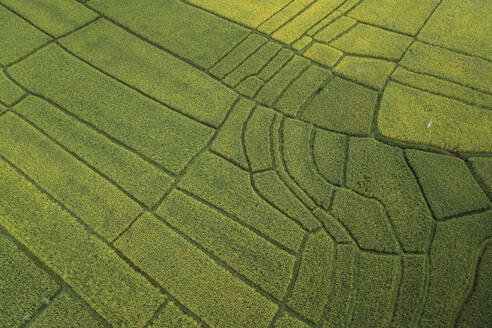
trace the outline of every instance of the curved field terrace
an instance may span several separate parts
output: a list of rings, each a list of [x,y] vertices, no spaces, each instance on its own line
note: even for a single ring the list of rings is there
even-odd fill
[[[492,0],[0,0],[0,327],[59,328],[139,327],[398,328],[492,328]]]

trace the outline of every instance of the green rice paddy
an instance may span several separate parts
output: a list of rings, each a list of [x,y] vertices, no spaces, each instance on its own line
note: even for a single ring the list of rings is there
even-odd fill
[[[346,328],[481,328],[492,327],[492,19],[492,1],[483,0],[0,0],[0,328],[195,327]]]

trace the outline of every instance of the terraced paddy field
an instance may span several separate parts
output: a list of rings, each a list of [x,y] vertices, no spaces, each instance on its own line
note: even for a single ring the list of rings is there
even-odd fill
[[[379,327],[492,327],[492,0],[88,0],[0,0],[0,327],[226,327],[308,328]]]

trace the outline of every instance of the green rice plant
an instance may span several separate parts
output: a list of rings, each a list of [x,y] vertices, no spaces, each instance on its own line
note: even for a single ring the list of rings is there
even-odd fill
[[[378,130],[383,136],[405,142],[430,145],[456,152],[492,152],[492,111],[482,108],[471,106],[458,101],[405,86],[391,81],[386,88],[381,101],[377,125]]]
[[[329,44],[334,47],[343,51],[349,54],[353,54],[363,56],[375,57],[390,60],[399,60],[410,45],[413,39],[408,36],[396,33],[383,29],[365,24],[359,23],[343,35]]]
[[[414,150],[406,150],[406,152],[409,162],[416,174],[431,208],[438,219],[444,219],[447,217],[490,207],[490,202],[471,174],[463,160],[449,155],[444,155]]]
[[[190,166],[177,186],[201,198],[235,217],[243,223],[278,243],[284,247],[296,251],[300,248],[304,233],[300,227],[280,212],[272,207],[265,201],[258,196],[252,187],[249,174],[232,164],[214,154],[207,152],[198,157]]]
[[[304,57],[308,58],[322,65],[330,68],[335,66],[343,55],[343,52],[328,45],[321,43],[316,42],[303,53]]]
[[[114,181],[125,190],[148,207],[152,207],[170,187],[173,181],[171,177],[147,162],[137,155],[117,144],[101,134],[54,107],[47,102],[35,97],[30,96],[14,107],[15,112],[19,114],[52,138]]]
[[[349,79],[354,80],[372,89],[382,90],[386,84],[388,78],[395,68],[396,64],[392,62],[384,60],[371,58],[364,58],[353,56],[345,56],[335,68],[334,72]]]
[[[64,107],[67,111],[128,146],[142,153],[153,161],[174,173],[181,172],[194,155],[208,143],[214,133],[213,129],[198,123],[155,102],[110,78],[63,51],[59,46],[50,45],[9,69],[9,73],[17,80],[35,93],[43,96]]]
[[[78,300],[63,290],[61,294],[56,297],[54,301],[33,320],[30,326],[36,328],[45,328],[49,327],[58,328],[64,328],[68,327],[77,328],[92,327],[97,328],[105,326],[99,319]]]
[[[354,241],[350,235],[339,221],[326,211],[318,207],[313,210],[313,214],[322,224],[324,228],[331,237],[338,243],[351,243]]]
[[[169,301],[162,310],[148,327],[151,328],[200,328],[199,324],[191,317],[187,314],[182,311],[173,301]]]
[[[490,297],[492,268],[492,254],[491,241],[489,238],[487,244],[480,256],[480,260],[476,270],[475,284],[476,284],[462,310],[457,317],[456,327],[460,328],[473,327],[478,327],[482,325],[486,327],[492,325],[492,320],[489,314],[489,310],[492,305]]]
[[[274,325],[274,328],[309,328],[312,326],[310,326],[288,313],[284,312],[277,320]]]
[[[258,102],[267,106],[272,107],[285,89],[289,86],[291,82],[299,76],[309,65],[309,61],[302,57],[298,56],[294,56],[286,65],[281,68],[279,72],[266,83],[257,94],[256,99]]]
[[[324,328],[346,328],[350,326],[351,314],[357,293],[357,268],[359,255],[356,246],[352,244],[340,244],[336,246],[336,252],[334,285],[326,311],[326,318],[323,324]]]
[[[338,189],[335,193],[331,214],[342,223],[355,239],[361,249],[395,254],[399,252],[399,245],[383,207],[380,203],[373,199],[363,197],[345,189]]]
[[[420,1],[418,7],[413,0],[365,0],[355,7],[348,15],[362,22],[380,26],[388,29],[407,34],[414,35],[419,31],[440,1],[438,0],[426,0]]]
[[[301,254],[300,265],[296,280],[291,294],[287,302],[288,306],[310,321],[317,322],[321,319],[324,308],[329,300],[334,280],[335,250],[335,246],[333,241],[324,230],[319,230],[308,237],[303,253]]]
[[[110,183],[46,137],[12,113],[7,113],[0,121],[0,154],[26,174],[39,185],[78,216],[90,227],[105,238],[109,240],[116,237],[128,224],[142,212],[141,207]]]
[[[292,51],[286,48],[282,48],[262,69],[257,76],[263,81],[267,81],[273,77],[285,64],[287,64],[294,55]]]
[[[253,29],[269,18],[284,6],[290,2],[289,0],[250,1],[236,0],[189,0],[189,2],[200,7],[210,10],[220,15],[241,23]]]
[[[344,33],[357,24],[357,21],[351,18],[345,16],[341,16],[315,34],[313,37],[316,40],[326,43],[328,43],[343,33]]]
[[[4,72],[0,72],[0,101],[9,106],[13,104],[21,98],[25,94],[23,90],[16,85],[5,76]]]
[[[133,262],[151,276],[184,305],[210,325],[228,327],[234,326],[249,327],[257,325],[264,326],[272,319],[277,309],[277,305],[273,303],[218,264],[204,253],[150,214],[146,213],[138,220],[116,241],[115,246]]]
[[[321,127],[338,132],[356,135],[369,135],[371,124],[378,97],[376,92],[341,78],[335,77],[321,90],[306,107],[301,116],[303,120],[316,124]],[[346,96],[350,93],[350,97]]]
[[[376,141],[372,139],[360,138],[350,138],[347,168],[347,187],[366,196],[378,199],[384,206],[394,227],[395,232],[405,251],[410,252],[425,253],[430,243],[434,221],[415,177],[405,160],[403,150]]]
[[[321,129],[315,129],[314,139],[312,142],[313,159],[317,169],[324,178],[331,183],[339,186],[344,183],[344,171],[345,161],[347,154],[347,147],[348,139],[346,136],[325,130]]]
[[[320,224],[313,215],[302,203],[289,189],[274,170],[267,171],[253,174],[253,180],[258,193],[300,224],[306,231],[312,231],[319,227]]]
[[[80,223],[57,204],[52,202],[49,196],[41,192],[2,159],[0,166],[3,182],[0,186],[0,209],[4,210],[0,217],[0,224],[12,234],[16,239],[59,276],[98,313],[112,326],[141,327],[149,320],[162,302],[164,297],[159,290],[138,273],[99,237],[89,231],[85,225]]]
[[[272,163],[270,139],[270,127],[275,116],[275,112],[272,109],[261,106],[256,106],[250,118],[244,131],[244,146],[249,162],[251,168],[253,172],[259,171],[272,168],[273,163]]]
[[[446,48],[455,50],[459,52],[472,54],[478,57],[487,58],[489,65],[492,58],[492,41],[490,33],[490,14],[492,10],[492,4],[486,0],[475,0],[472,2],[465,2],[458,0],[451,0],[441,3],[437,9],[427,22],[418,35],[418,39]]]
[[[471,164],[473,171],[476,173],[480,180],[485,186],[487,192],[492,193],[492,158],[488,157],[473,157],[468,160]]]
[[[2,50],[0,53],[0,65],[5,65],[10,64],[15,61],[28,54],[35,49],[48,42],[51,38],[47,35],[41,32],[21,18],[4,7],[0,5],[0,38],[2,41]]]
[[[281,47],[280,44],[273,42],[266,42],[255,52],[224,78],[224,82],[231,87],[235,87],[243,80],[247,77],[258,74],[261,69],[277,54]]]
[[[82,5],[76,1],[54,0],[38,0],[34,1],[26,0],[6,0],[2,3],[12,9],[37,26],[51,35],[57,37],[70,32],[82,25],[96,18],[97,14]]]
[[[263,37],[258,34],[253,33],[248,35],[245,39],[240,41],[233,49],[222,58],[210,69],[210,73],[216,77],[222,79],[243,63],[243,62],[263,45],[267,43],[267,39]]]
[[[236,271],[278,299],[281,300],[287,289],[293,269],[295,258],[290,254],[279,249],[250,230],[212,208],[179,191],[173,191],[158,209],[156,214],[171,225],[196,242]]]
[[[257,93],[265,83],[262,80],[255,76],[249,76],[239,83],[237,87],[236,86],[236,91],[240,94],[246,96],[250,98],[254,98]]]
[[[400,260],[398,256],[361,252],[358,260],[357,277],[357,296],[356,298],[350,327],[389,327],[398,294],[399,277],[401,271]]]
[[[429,263],[429,279],[426,303],[420,321],[420,326],[445,327],[453,325],[459,314],[457,310],[463,306],[470,293],[472,298],[481,296],[483,292],[488,293],[486,286],[490,286],[490,276],[485,277],[485,281],[481,276],[477,281],[480,285],[474,285],[473,280],[476,276],[475,271],[480,268],[477,263],[486,246],[489,245],[492,232],[492,211],[485,212],[463,216],[457,219],[440,222],[437,226],[433,243],[430,249]],[[490,320],[477,313],[479,317],[483,318],[487,321],[478,321],[478,326]],[[487,284],[482,292],[482,282]],[[487,306],[488,302],[484,302],[482,306]],[[467,318],[473,322],[477,322],[472,318]],[[479,292],[473,296],[472,291]],[[490,313],[486,311],[484,315]]]
[[[242,97],[233,108],[229,116],[220,129],[210,147],[212,151],[216,152],[237,163],[242,167],[246,169],[248,166],[243,149],[241,136],[244,124],[254,106],[255,106],[254,102]]]
[[[282,26],[286,23],[292,18],[299,14],[302,10],[311,4],[315,0],[299,0],[291,2],[285,7],[280,10],[274,15],[269,19],[258,27],[258,30],[266,34],[271,34]]]
[[[483,59],[472,56],[465,55],[452,51],[420,42],[414,42],[400,62],[402,67],[414,72],[432,76],[442,79],[460,84],[490,94],[492,91],[492,63]]]
[[[484,93],[457,83],[444,80],[430,75],[417,73],[408,70],[400,66],[395,71],[391,76],[391,79],[402,84],[412,86],[434,93],[446,96],[452,99],[462,100],[462,101],[484,107],[492,108],[492,95]]]
[[[326,16],[326,13],[330,12],[343,2],[343,0],[320,0],[315,2],[304,11],[280,28],[279,30],[272,34],[273,38],[281,41],[286,44],[290,44],[299,38],[314,25]]]
[[[402,274],[395,311],[392,322],[392,327],[407,327],[416,326],[424,304],[428,278],[428,258],[423,255],[403,255],[402,260]]]
[[[220,125],[229,109],[237,98],[236,94],[212,78],[188,64],[150,44],[141,40],[123,29],[106,20],[98,20],[98,21],[62,39],[60,43],[71,51],[105,72],[110,74],[176,110],[197,120],[216,127]]]
[[[132,31],[137,31],[139,36],[143,37],[194,64],[206,69],[211,67],[247,35],[248,30],[238,25],[189,5],[180,0],[167,0],[163,2],[149,2],[143,3],[130,0],[90,0],[89,5]]]
[[[314,200],[316,204],[326,209],[328,208],[330,199],[333,191],[333,186],[321,177],[314,164],[311,154],[311,139],[313,127],[309,124],[298,120],[286,119],[282,128],[283,148],[283,153],[287,170],[289,174],[310,197]]]
[[[0,320],[0,326],[5,327],[19,327],[25,322],[25,316],[30,316],[38,311],[39,308],[43,306],[43,300],[54,296],[60,287],[53,278],[52,278],[23,253],[11,239],[0,230],[0,307],[1,311]],[[12,216],[12,214],[0,204],[0,225],[3,225],[3,221]],[[4,176],[2,166],[2,181]]]
[[[276,109],[290,117],[296,117],[302,107],[315,93],[319,91],[322,86],[331,76],[330,72],[318,66],[311,66],[289,85],[287,89],[282,94],[275,105]]]

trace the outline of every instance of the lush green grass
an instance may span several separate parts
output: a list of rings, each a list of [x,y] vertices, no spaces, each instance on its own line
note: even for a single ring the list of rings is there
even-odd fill
[[[492,204],[492,108],[491,5],[485,0],[461,1],[411,0],[147,0],[0,0],[0,327],[91,327],[152,328],[162,327],[259,328],[409,328],[490,327]]]

